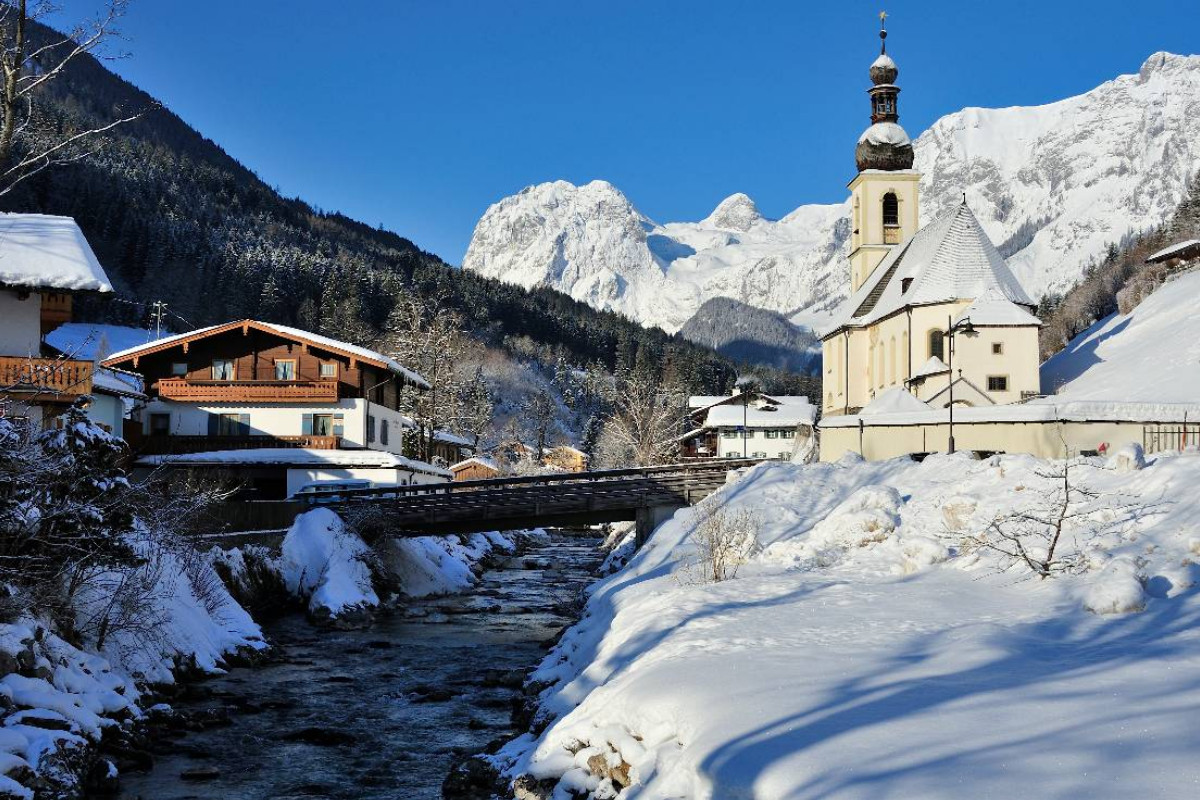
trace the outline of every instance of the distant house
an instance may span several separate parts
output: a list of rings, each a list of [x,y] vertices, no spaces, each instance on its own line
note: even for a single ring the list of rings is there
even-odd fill
[[[330,475],[329,479],[366,478],[376,482],[432,482],[449,480],[448,470],[404,457],[406,435],[414,425],[402,408],[404,388],[428,389],[425,378],[380,353],[299,329],[253,320],[239,320],[161,339],[113,353],[102,362],[105,367],[132,370],[144,376],[148,397],[139,426],[130,426],[126,437],[136,453],[148,458],[142,462],[192,467],[216,463],[254,478],[265,494],[273,496],[314,475]],[[460,460],[466,441],[446,432],[437,438],[448,463]],[[220,454],[252,450],[277,451],[237,456]],[[391,458],[369,457],[364,451],[386,452]],[[284,457],[288,449],[308,451]]]
[[[767,395],[756,392],[736,393],[726,396],[695,396],[689,399],[689,413],[695,428],[679,438],[683,459],[731,458],[790,459],[803,448],[811,437],[818,410],[803,396]]]
[[[75,296],[82,293],[106,294],[113,291],[106,275],[83,234],[72,218],[34,214],[4,214],[0,214],[0,414],[24,418],[42,426],[80,397],[93,393],[95,372],[93,362],[54,350],[43,343],[44,335],[62,323],[70,321]]]
[[[546,466],[566,472],[581,472],[587,470],[589,462],[589,456],[582,451],[569,445],[559,445],[549,449],[543,458],[543,462]]]
[[[1171,266],[1194,260],[1200,259],[1200,240],[1193,239],[1179,242],[1162,249],[1149,256],[1145,260],[1147,264],[1166,264]]]
[[[457,481],[478,480],[499,477],[501,473],[499,464],[491,458],[476,456],[464,460],[452,465],[449,469],[453,475],[453,480]]]

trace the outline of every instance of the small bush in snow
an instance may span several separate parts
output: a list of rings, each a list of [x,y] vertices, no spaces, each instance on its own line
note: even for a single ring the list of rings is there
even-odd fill
[[[692,582],[704,583],[719,582],[735,577],[739,567],[743,564],[759,549],[758,536],[760,525],[757,515],[749,509],[731,510],[715,503],[705,502],[696,507],[696,520],[690,536],[690,541],[695,550],[694,559],[685,566],[683,575]]]
[[[1139,471],[1145,467],[1145,457],[1142,445],[1138,443],[1130,443],[1123,446],[1113,455],[1109,459],[1107,463],[1108,468],[1120,473]]]

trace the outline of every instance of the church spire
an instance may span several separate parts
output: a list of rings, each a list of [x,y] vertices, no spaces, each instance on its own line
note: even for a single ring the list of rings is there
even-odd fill
[[[872,85],[868,90],[871,104],[871,127],[863,134],[856,149],[856,159],[859,171],[870,169],[892,170],[911,169],[913,162],[912,146],[906,134],[898,124],[898,96],[900,89],[895,82],[898,75],[898,67],[886,50],[886,12],[880,12],[880,29],[881,53],[870,66],[869,75]]]

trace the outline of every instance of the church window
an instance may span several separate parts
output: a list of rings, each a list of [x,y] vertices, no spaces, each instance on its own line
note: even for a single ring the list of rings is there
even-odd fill
[[[944,345],[944,335],[942,331],[938,330],[932,330],[929,335],[929,354],[930,358],[937,358],[943,361],[945,360]]]
[[[890,341],[890,348],[889,357],[890,361],[889,366],[889,383],[894,384],[896,383],[897,358],[896,341],[893,336]]]
[[[894,192],[889,192],[884,195],[882,202],[882,206],[883,222],[884,226],[899,226],[898,207],[898,199]]]
[[[987,380],[988,390],[989,391],[1003,392],[1008,390],[1008,380],[1007,376],[988,376]]]
[[[993,342],[992,345],[992,353],[996,355],[1003,355],[1003,343],[999,342]]]

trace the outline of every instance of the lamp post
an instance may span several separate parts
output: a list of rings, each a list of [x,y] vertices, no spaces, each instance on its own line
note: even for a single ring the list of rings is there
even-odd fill
[[[953,365],[954,347],[954,336],[959,333],[970,336],[977,333],[968,316],[954,324],[952,317],[948,316],[948,325],[946,336],[948,352],[949,384],[949,415],[948,452],[952,454],[956,451],[954,435],[954,395],[953,391],[954,377]]]

